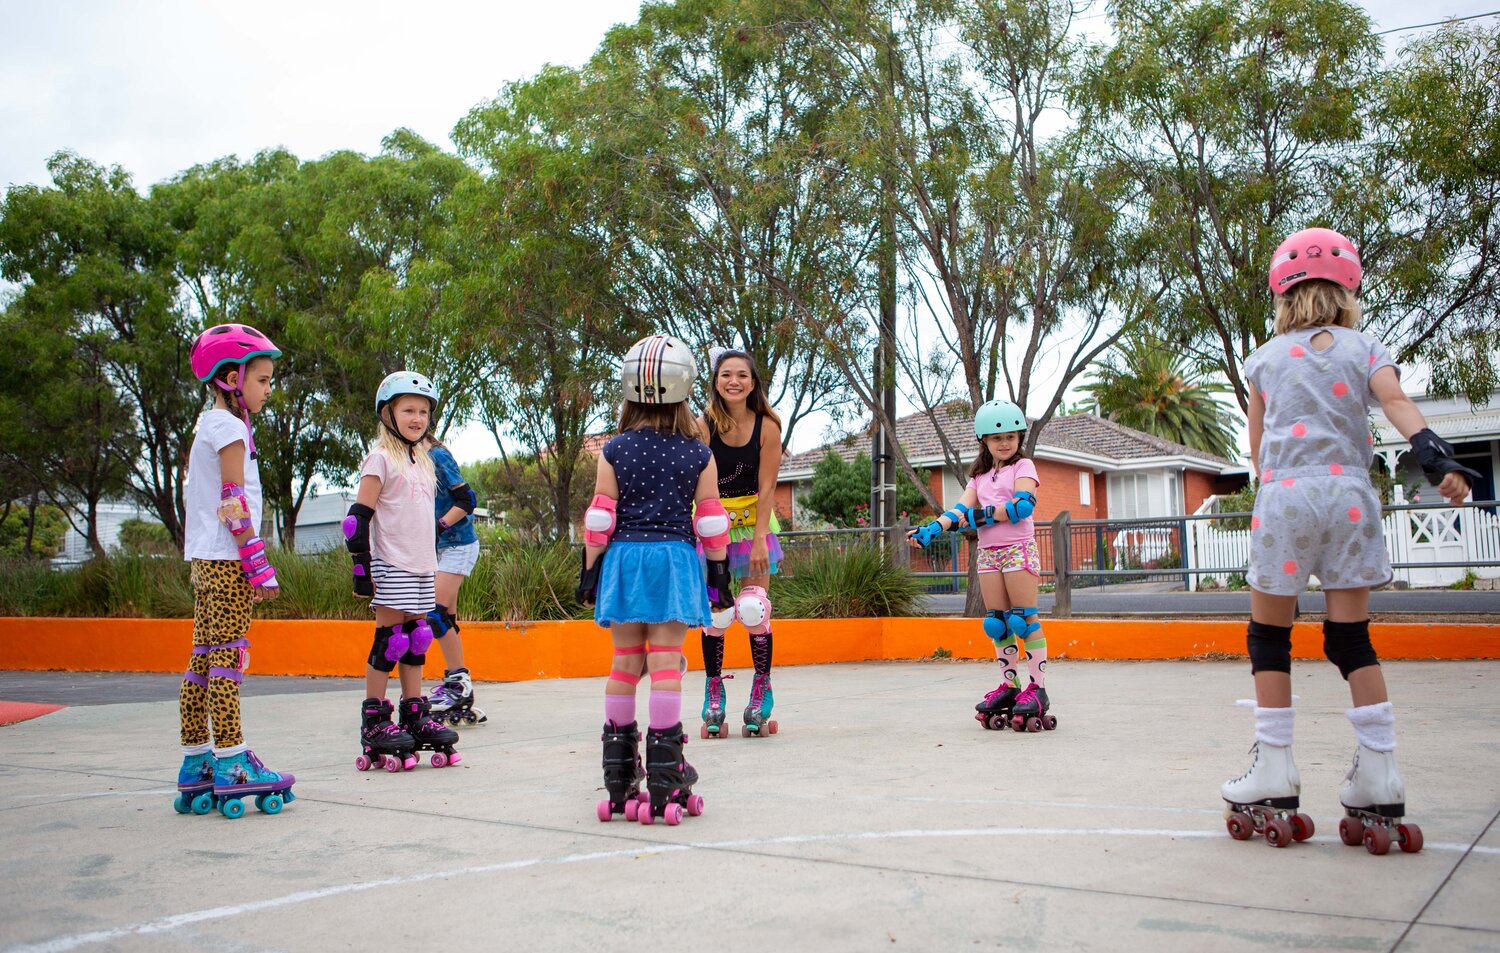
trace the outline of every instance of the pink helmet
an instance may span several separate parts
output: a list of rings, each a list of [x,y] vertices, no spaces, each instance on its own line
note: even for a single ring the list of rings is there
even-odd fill
[[[1295,233],[1283,241],[1275,251],[1269,274],[1269,286],[1274,294],[1282,294],[1296,284],[1308,279],[1322,279],[1337,282],[1352,291],[1358,288],[1362,279],[1362,269],[1358,253],[1349,239],[1334,230],[1323,228],[1306,228]]]
[[[263,356],[275,359],[281,357],[281,352],[265,335],[250,326],[241,324],[222,324],[208,328],[194,341],[190,353],[190,362],[193,373],[201,381],[208,382],[225,363],[241,364],[255,357]]]

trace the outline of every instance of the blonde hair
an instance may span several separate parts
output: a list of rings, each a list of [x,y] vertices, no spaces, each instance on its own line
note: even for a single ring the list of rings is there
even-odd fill
[[[399,472],[411,478],[414,471],[418,480],[436,486],[435,467],[428,451],[434,441],[430,435],[425,436],[411,447],[395,435],[383,422],[370,447],[371,452],[382,452],[393,461]],[[383,407],[381,414],[386,413]]]
[[[1329,325],[1357,329],[1362,321],[1362,308],[1355,294],[1343,285],[1328,280],[1313,279],[1300,282],[1275,298],[1274,333],[1280,335],[1302,329]]]
[[[685,400],[671,404],[649,404],[626,400],[621,403],[618,421],[618,432],[623,433],[633,430],[650,429],[663,434],[674,433],[696,441],[701,438],[696,418]]]

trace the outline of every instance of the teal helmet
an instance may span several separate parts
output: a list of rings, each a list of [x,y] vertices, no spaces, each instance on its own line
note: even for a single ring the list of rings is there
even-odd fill
[[[995,399],[982,404],[975,413],[974,426],[976,438],[982,440],[986,435],[1015,432],[1024,432],[1027,428],[1027,422],[1024,412],[1016,405],[1010,401]]]

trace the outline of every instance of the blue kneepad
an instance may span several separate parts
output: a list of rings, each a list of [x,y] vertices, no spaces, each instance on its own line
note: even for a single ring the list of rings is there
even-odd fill
[[[998,644],[1003,641],[1011,634],[1003,610],[990,610],[984,618],[983,623],[985,634]]]
[[[1026,616],[1036,617],[1037,611],[1036,607],[1018,607],[1010,609],[1006,617],[1006,623],[1009,631],[1017,637],[1022,638],[1040,629],[1040,623],[1036,621],[1026,622]]]

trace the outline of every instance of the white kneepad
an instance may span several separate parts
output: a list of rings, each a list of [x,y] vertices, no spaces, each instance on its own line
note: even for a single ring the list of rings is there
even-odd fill
[[[723,610],[711,610],[711,623],[713,628],[721,632],[729,627],[733,622],[735,618],[735,607],[731,606]]]
[[[728,516],[720,513],[710,513],[696,518],[695,527],[698,537],[707,540],[727,534],[730,528],[730,522]]]
[[[751,631],[758,629],[764,630],[770,619],[772,608],[769,598],[760,587],[748,587],[739,594],[735,607],[740,621]]]

